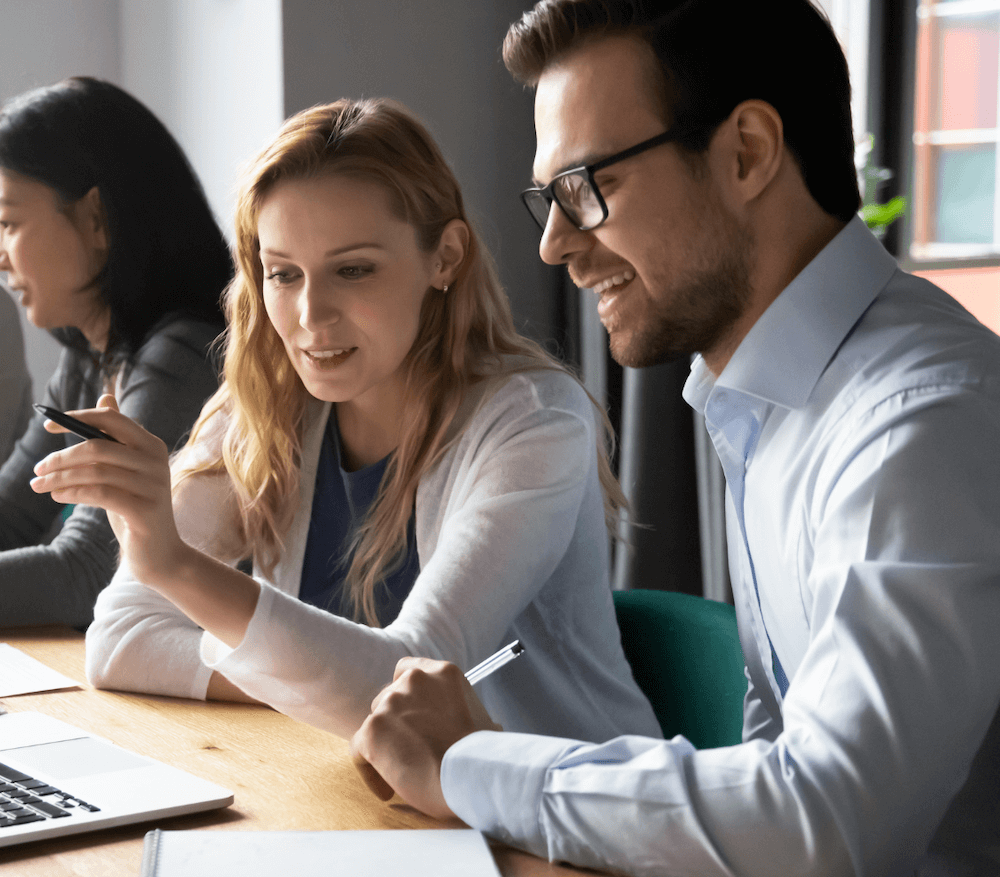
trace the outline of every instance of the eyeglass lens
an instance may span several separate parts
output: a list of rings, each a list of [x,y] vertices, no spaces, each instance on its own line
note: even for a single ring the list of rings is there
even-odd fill
[[[604,218],[603,208],[586,171],[572,171],[557,177],[553,180],[551,187],[552,195],[575,225],[583,230],[600,224]],[[525,203],[540,226],[544,229],[547,223],[551,201],[542,190],[525,193]]]
[[[544,230],[548,219],[548,215],[551,205],[551,201],[541,190],[526,190],[522,195],[522,199],[537,224]]]

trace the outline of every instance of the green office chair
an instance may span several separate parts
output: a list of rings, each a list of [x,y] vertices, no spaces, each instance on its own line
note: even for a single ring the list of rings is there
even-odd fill
[[[613,597],[624,650],[636,682],[649,699],[666,739],[681,733],[699,750],[741,743],[743,697],[747,686],[734,609],[729,605],[682,593],[650,590],[614,591]]]

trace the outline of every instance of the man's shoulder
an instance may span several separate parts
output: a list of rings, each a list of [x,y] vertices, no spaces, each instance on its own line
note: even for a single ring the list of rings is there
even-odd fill
[[[1000,414],[1000,337],[977,321],[949,295],[927,281],[898,271],[854,326],[824,370],[803,412],[808,422],[829,440],[855,442],[882,422],[884,427],[946,402],[960,419],[962,405],[983,406]]]
[[[855,376],[855,389],[877,393],[921,388],[981,389],[994,392],[1000,387],[1000,337],[977,320],[952,297],[925,279],[898,271],[858,322],[833,360]]]

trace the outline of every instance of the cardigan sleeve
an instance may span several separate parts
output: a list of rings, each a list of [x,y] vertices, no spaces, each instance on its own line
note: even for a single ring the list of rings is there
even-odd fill
[[[89,682],[98,688],[135,691],[204,700],[212,672],[198,656],[203,631],[168,599],[135,578],[127,563],[123,563],[97,600],[94,620],[87,632],[86,653],[86,673]],[[174,500],[175,516],[181,538],[189,544],[215,557],[233,563],[233,496],[225,476],[194,476],[184,482]]]
[[[136,579],[125,561],[96,601],[93,622],[87,631],[86,668],[87,680],[97,688],[135,691],[204,700],[212,671],[199,659],[199,645],[203,631],[169,600]],[[234,564],[240,552],[237,546],[235,497],[226,475],[196,475],[184,480],[175,491],[173,505],[179,534],[186,543],[216,558]],[[175,469],[214,451],[221,436],[221,418],[208,425],[202,441],[181,450],[172,462]]]

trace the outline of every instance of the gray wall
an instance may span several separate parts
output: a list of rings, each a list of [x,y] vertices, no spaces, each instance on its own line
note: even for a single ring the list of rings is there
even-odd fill
[[[220,224],[231,238],[235,190],[240,166],[271,138],[284,117],[282,90],[281,0],[120,0],[121,85],[152,109],[178,139],[198,173]]]

